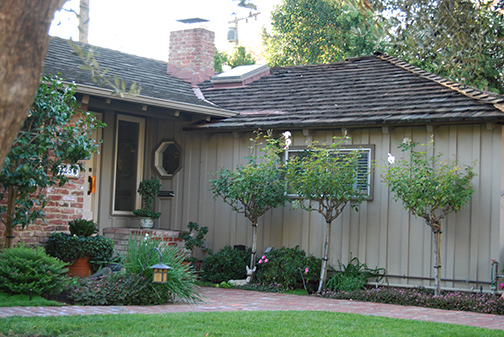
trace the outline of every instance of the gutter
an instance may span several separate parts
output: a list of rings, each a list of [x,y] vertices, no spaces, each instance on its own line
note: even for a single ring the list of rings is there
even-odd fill
[[[324,124],[320,123],[308,125],[293,123],[278,124],[273,126],[263,122],[254,124],[250,123],[246,125],[242,122],[239,126],[217,125],[219,122],[212,124],[211,123],[194,125],[183,128],[185,131],[220,132],[247,132],[256,130],[260,128],[277,130],[281,129],[300,130],[328,130],[338,128],[351,130],[357,128],[403,127],[414,126],[437,126],[457,124],[457,125],[478,124],[498,125],[504,125],[504,116],[499,119],[491,116],[474,119],[457,120],[453,118],[440,118],[436,120],[431,119],[419,120],[395,120],[392,122],[387,122],[386,118],[371,123],[367,121],[357,122],[359,121],[333,123],[329,124]]]
[[[125,101],[156,106],[160,107],[186,111],[216,117],[231,117],[236,115],[239,113],[228,110],[218,108],[201,106],[194,104],[175,101],[139,95],[129,95],[122,97],[113,95],[113,90],[80,84],[76,84],[77,88],[76,92],[84,94],[106,97],[109,96],[115,99]]]

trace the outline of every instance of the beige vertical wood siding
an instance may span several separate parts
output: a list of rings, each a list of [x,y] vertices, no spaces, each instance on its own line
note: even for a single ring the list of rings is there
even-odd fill
[[[190,220],[208,228],[207,246],[215,252],[227,245],[251,245],[252,228],[248,220],[241,214],[237,214],[220,199],[215,200],[210,188],[211,173],[221,168],[233,168],[246,162],[245,157],[250,154],[250,138],[255,138],[253,133],[229,133],[211,134],[181,131],[187,121],[178,122],[146,118],[145,178],[158,177],[153,166],[153,152],[160,142],[167,139],[176,141],[182,149],[182,169],[172,177],[160,179],[164,190],[174,190],[175,198],[157,198],[156,208],[163,213],[157,224],[163,229],[184,230]],[[442,242],[442,278],[466,280],[490,281],[491,259],[498,259],[502,267],[504,260],[504,233],[500,229],[504,219],[501,194],[504,188],[502,175],[503,149],[502,127],[482,125],[442,126],[435,128],[432,134],[437,153],[442,153],[448,158],[459,158],[461,166],[475,163],[474,193],[471,202],[458,213],[450,215],[445,221]],[[371,267],[383,267],[391,275],[419,277],[433,277],[432,241],[430,229],[423,221],[408,214],[400,203],[393,200],[380,176],[381,172],[378,168],[373,174],[373,200],[363,201],[357,213],[348,206],[339,218],[333,222],[329,263],[337,268],[338,260],[347,263],[352,255]],[[258,232],[258,254],[268,247],[299,247],[316,256],[321,257],[325,224],[321,215],[288,206],[270,211],[260,218]],[[389,152],[400,158],[401,153],[398,147],[406,136],[415,142],[426,143],[432,138],[425,126],[412,127],[349,129],[350,144],[358,145],[375,144],[374,157],[378,166],[388,165],[386,159]],[[136,227],[135,219],[131,217],[111,216],[112,176],[106,171],[113,167],[113,132],[104,132],[99,218],[101,227]],[[300,131],[293,131],[293,145],[300,146],[312,141],[329,142],[333,137],[342,135],[342,129],[312,131],[307,137]],[[392,284],[431,286],[429,281],[391,277],[387,280]],[[443,286],[453,288],[479,288],[478,284],[461,282],[444,282]],[[115,128],[115,113],[106,112],[103,116],[111,131]]]
[[[475,172],[479,175],[473,180],[475,192],[470,203],[458,213],[450,215],[444,222],[442,245],[442,277],[452,279],[490,281],[491,259],[499,259],[502,263],[501,250],[503,240],[501,231],[502,149],[502,127],[489,128],[485,125],[463,125],[459,126],[442,126],[435,128],[432,136],[436,146],[436,153],[442,153],[448,158],[459,158],[461,166],[475,163]],[[330,264],[336,267],[339,260],[346,264],[352,255],[372,267],[384,267],[389,275],[404,275],[416,277],[433,277],[432,243],[430,229],[423,221],[412,216],[403,210],[401,203],[393,200],[380,176],[381,172],[378,168],[374,173],[374,198],[361,204],[357,213],[348,206],[340,217],[333,222],[330,252]],[[233,168],[245,162],[244,156],[249,155],[251,133],[205,135],[185,132],[181,138],[184,155],[184,167],[174,180],[175,197],[171,202],[176,205],[171,207],[172,214],[169,225],[163,222],[163,227],[169,229],[179,229],[192,220],[210,229],[207,239],[208,248],[217,251],[227,245],[243,244],[250,247],[252,228],[243,215],[232,212],[231,208],[219,199],[214,201],[210,188],[211,173],[220,168]],[[258,253],[269,246],[278,247],[284,246],[291,247],[298,245],[306,251],[317,256],[321,256],[325,222],[320,214],[295,209],[289,204],[283,208],[270,211],[260,219],[258,234]],[[373,144],[377,147],[374,155],[377,165],[385,166],[389,151],[400,159],[401,153],[398,147],[405,137],[421,143],[427,143],[432,137],[425,126],[412,127],[398,127],[387,131],[380,128],[350,130],[351,144]],[[293,131],[294,145],[303,145],[308,141],[328,142],[333,137],[342,135],[342,129],[314,131],[306,138],[301,132]],[[431,285],[428,281],[398,278],[389,278],[390,284]],[[445,287],[462,288],[480,287],[474,283],[444,282]]]

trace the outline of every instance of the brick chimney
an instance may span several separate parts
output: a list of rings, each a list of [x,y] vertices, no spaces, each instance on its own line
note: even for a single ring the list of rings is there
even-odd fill
[[[170,33],[170,38],[169,57],[167,69],[168,74],[191,83],[193,86],[211,78],[214,74],[214,43],[215,33],[203,28],[194,28],[180,31],[174,31]]]

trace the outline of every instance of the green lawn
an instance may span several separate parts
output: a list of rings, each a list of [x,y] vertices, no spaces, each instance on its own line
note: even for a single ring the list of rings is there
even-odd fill
[[[286,312],[275,311],[247,312],[178,313],[147,315],[134,314],[128,315],[107,315],[52,317],[14,317],[0,319],[0,336],[166,336],[252,336],[256,337],[271,336],[359,336],[412,336],[416,337],[429,336],[472,336],[504,336],[504,331],[445,324],[393,319],[388,318],[339,313],[306,311]]]

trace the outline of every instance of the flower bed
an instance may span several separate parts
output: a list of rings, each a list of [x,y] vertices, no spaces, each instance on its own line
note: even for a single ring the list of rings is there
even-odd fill
[[[349,300],[411,306],[449,310],[465,311],[498,315],[504,315],[504,302],[497,294],[483,293],[457,292],[445,291],[440,295],[436,296],[433,290],[422,288],[402,288],[381,287],[377,288],[370,288],[348,292],[325,290],[320,296],[333,299]],[[252,283],[244,286],[237,287],[238,289],[247,290],[269,292],[285,292],[293,289],[274,283],[270,284]]]
[[[328,298],[361,301],[403,305],[450,310],[468,311],[472,312],[504,315],[504,301],[500,299],[498,295],[485,293],[453,292],[444,292],[436,296],[433,291],[423,288],[411,288],[413,289],[381,287],[347,292],[324,291],[321,295]]]

